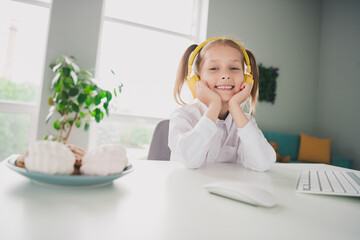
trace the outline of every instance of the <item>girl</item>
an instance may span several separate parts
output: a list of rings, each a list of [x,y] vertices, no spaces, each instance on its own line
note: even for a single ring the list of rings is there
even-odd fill
[[[187,168],[199,168],[207,162],[235,162],[240,163],[246,168],[257,171],[266,171],[276,160],[276,155],[274,150],[264,137],[253,118],[258,92],[258,70],[254,56],[250,51],[246,50],[234,40],[226,38],[212,38],[199,45],[192,45],[185,52],[179,65],[174,92],[175,99],[180,104],[185,105],[180,96],[181,89],[186,79],[194,96],[198,99],[193,104],[184,106],[176,110],[170,118],[169,135],[169,147],[171,151],[171,160],[182,162]],[[249,115],[244,113],[240,105],[249,99],[251,103]],[[193,62],[195,76],[191,76]],[[245,70],[245,61],[247,66]],[[253,80],[251,75],[252,69]]]

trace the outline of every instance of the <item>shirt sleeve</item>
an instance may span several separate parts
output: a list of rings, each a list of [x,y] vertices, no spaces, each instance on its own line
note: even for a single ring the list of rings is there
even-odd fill
[[[272,146],[268,142],[261,131],[258,127],[253,117],[249,116],[248,115],[249,121],[243,128],[238,128],[238,133],[236,134],[240,137],[239,146],[237,152],[238,157],[237,160],[239,162],[246,168],[256,171],[267,171],[276,160],[276,154]]]
[[[185,165],[188,168],[198,168],[203,165],[206,159],[212,137],[216,134],[217,130],[216,126],[210,119],[205,116],[201,117],[198,121],[180,113],[176,113],[170,118],[169,131],[169,139],[168,144],[171,151],[171,160],[178,161]]]

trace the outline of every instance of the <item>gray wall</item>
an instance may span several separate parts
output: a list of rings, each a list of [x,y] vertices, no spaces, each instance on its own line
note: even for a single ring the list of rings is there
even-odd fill
[[[274,105],[262,102],[257,105],[256,119],[260,127],[265,130],[271,130],[292,133],[304,132],[308,134],[314,134],[315,126],[315,109],[319,61],[320,27],[320,15],[321,5],[319,0],[306,0],[302,1],[290,0],[227,0],[223,1],[211,0],[209,4],[208,29],[208,37],[217,36],[226,36],[238,38],[243,41],[244,45],[254,53],[258,62],[268,66],[279,67],[279,73],[276,101]]]
[[[355,160],[355,168],[360,170],[360,105],[360,44],[360,1],[356,0],[323,0],[322,11],[320,68],[318,86],[318,99],[316,121],[316,127],[318,136],[332,138],[332,150],[336,155],[350,158]]]
[[[63,54],[69,54],[75,56],[78,60],[78,65],[82,68],[86,69],[95,68],[99,35],[101,20],[102,6],[103,0],[79,0],[75,1],[69,0],[53,0],[52,9],[50,19],[46,58],[45,63],[44,78],[41,97],[37,139],[42,139],[46,134],[51,133],[56,134],[50,122],[46,125],[44,121],[48,112],[48,98],[51,94],[50,90],[50,84],[54,74],[48,67],[50,64],[55,62],[57,58]],[[86,149],[88,141],[88,133],[75,128],[70,137],[70,142]]]
[[[277,94],[275,105],[261,102],[257,105],[256,119],[260,128],[264,129],[297,134],[301,132],[319,137],[332,138],[332,153],[338,156],[352,158],[355,162],[355,168],[360,169],[360,148],[357,142],[360,137],[360,131],[357,125],[360,121],[359,101],[360,79],[359,81],[360,55],[359,48],[360,1],[354,0],[249,0],[210,0],[209,6],[208,27],[207,37],[220,36],[234,37],[243,40],[245,47],[253,51],[258,61],[266,66],[279,67],[279,72]]]

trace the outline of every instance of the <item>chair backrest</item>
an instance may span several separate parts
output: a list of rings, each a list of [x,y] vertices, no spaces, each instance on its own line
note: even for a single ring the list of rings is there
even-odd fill
[[[171,152],[169,147],[168,146],[169,121],[168,119],[159,122],[156,127],[154,131],[154,133],[151,142],[147,159],[150,160],[170,160],[170,156]]]

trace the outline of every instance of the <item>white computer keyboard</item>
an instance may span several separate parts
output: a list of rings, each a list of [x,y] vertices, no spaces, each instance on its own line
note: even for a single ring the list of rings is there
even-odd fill
[[[297,188],[297,192],[305,193],[324,194],[331,195],[354,196],[360,197],[360,174],[357,172],[342,170],[337,171],[331,170],[305,170],[300,174]]]

